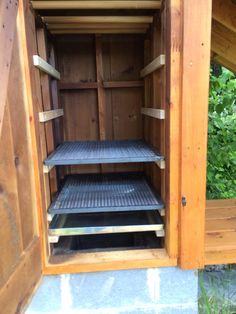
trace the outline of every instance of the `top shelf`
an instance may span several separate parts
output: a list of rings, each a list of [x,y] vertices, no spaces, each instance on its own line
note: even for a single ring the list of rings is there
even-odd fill
[[[57,147],[57,149],[43,162],[47,166],[65,165],[92,164],[117,163],[147,162],[153,162],[160,161],[164,160],[164,157],[154,149],[150,147],[144,142],[140,140],[124,140],[122,141],[87,141],[65,142]]]

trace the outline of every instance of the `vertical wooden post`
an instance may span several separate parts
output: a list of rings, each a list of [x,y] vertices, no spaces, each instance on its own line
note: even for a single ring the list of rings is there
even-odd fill
[[[50,82],[51,78],[47,74],[43,73],[40,73],[40,78],[42,97],[43,110],[45,111],[53,109],[51,98]],[[43,126],[45,130],[46,140],[47,152],[48,156],[50,154],[54,151],[55,147],[54,143],[53,124],[53,120],[46,122]],[[36,30],[38,53],[40,57],[47,61],[47,54],[46,39],[45,32],[43,28]],[[49,177],[50,189],[51,195],[55,194],[57,191],[57,179],[56,168],[52,169],[48,175]]]
[[[166,177],[165,188],[166,196],[165,200],[166,208],[166,234],[165,243],[168,254],[172,257],[177,257],[178,251],[178,223],[180,203],[180,118],[181,96],[181,60],[182,38],[182,15],[181,6],[182,0],[169,0],[166,3],[166,67],[166,128],[165,127],[166,135],[166,167],[165,171]]]
[[[103,86],[103,71],[102,50],[102,38],[100,34],[96,34],[96,70],[98,87],[97,91],[98,93],[98,105],[99,125],[99,132],[100,140],[104,140],[106,139],[105,120],[105,92]]]
[[[187,1],[182,1],[183,9],[183,42],[182,97],[182,114],[181,167],[181,197],[186,198],[186,205],[183,201],[180,212],[180,265],[183,269],[200,268],[204,266],[205,212],[206,186],[207,131],[208,115],[208,100],[209,78],[210,56],[211,20],[211,0],[189,0]]]

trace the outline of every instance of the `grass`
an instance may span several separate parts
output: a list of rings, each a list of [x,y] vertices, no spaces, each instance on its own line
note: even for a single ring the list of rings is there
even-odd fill
[[[199,271],[199,314],[236,314],[236,306],[235,302],[236,298],[236,283],[233,279],[233,271],[235,274],[235,266],[228,265],[223,271]]]

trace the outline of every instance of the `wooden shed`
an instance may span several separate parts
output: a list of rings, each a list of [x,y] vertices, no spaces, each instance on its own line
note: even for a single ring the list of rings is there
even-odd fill
[[[233,226],[219,229],[218,219],[227,221],[236,215],[235,201],[209,201],[206,216],[206,169],[209,69],[211,58],[235,71],[235,4],[231,1],[213,0],[213,16],[211,0],[120,1],[6,0],[0,2],[0,61],[1,79],[0,102],[0,248],[0,304],[6,314],[20,313],[42,275],[66,273],[154,267],[178,266],[184,269],[200,269],[206,264],[236,262],[236,235]]]

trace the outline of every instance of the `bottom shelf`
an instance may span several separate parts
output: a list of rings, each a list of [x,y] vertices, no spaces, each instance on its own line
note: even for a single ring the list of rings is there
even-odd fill
[[[135,212],[113,212],[85,214],[69,214],[55,215],[50,225],[49,231],[49,235],[54,236],[88,235],[96,234],[117,233],[142,232],[147,231],[154,231],[159,232],[159,236],[164,236],[164,228],[163,224],[162,219],[158,211],[139,211]]]
[[[137,232],[133,233],[127,233],[105,234],[93,235],[73,236],[61,237],[58,243],[54,244],[52,254],[54,256],[62,255],[75,254],[79,252],[105,252],[135,250],[155,249],[162,248],[162,239],[156,237],[155,232]]]

